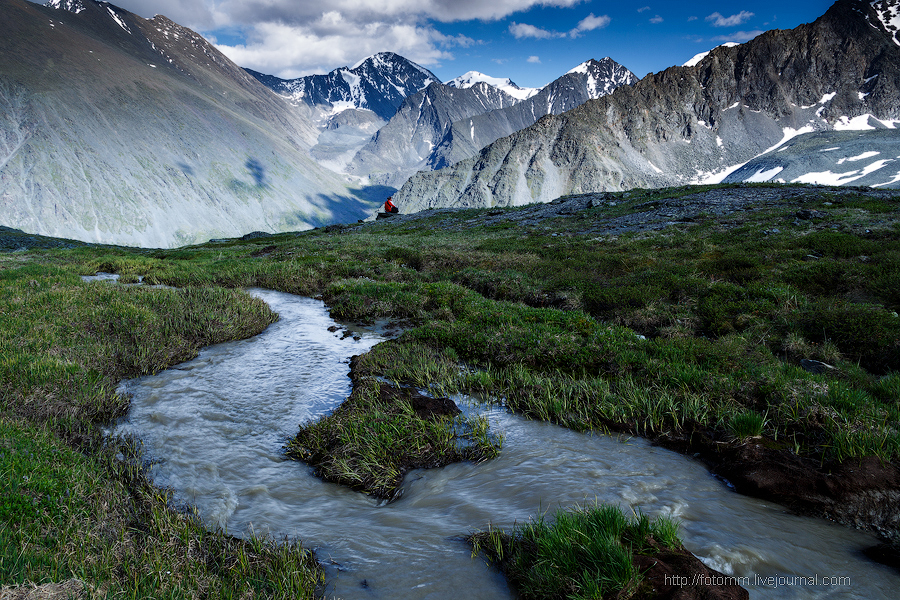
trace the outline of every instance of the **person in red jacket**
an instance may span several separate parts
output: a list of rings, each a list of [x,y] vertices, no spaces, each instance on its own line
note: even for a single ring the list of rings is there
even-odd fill
[[[392,203],[392,197],[388,197],[384,205],[384,211],[387,213],[398,213],[399,211],[397,207]]]

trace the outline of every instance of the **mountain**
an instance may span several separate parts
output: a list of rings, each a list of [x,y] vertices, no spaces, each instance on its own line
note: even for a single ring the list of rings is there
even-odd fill
[[[469,71],[463,75],[455,78],[445,83],[445,85],[461,89],[466,89],[474,86],[479,83],[486,83],[519,100],[524,100],[538,93],[540,88],[522,88],[517,85],[508,78],[495,78],[476,71]]]
[[[246,69],[256,79],[295,106],[309,108],[319,131],[310,154],[319,164],[335,172],[344,172],[349,162],[395,114],[406,98],[439,81],[437,77],[425,68],[397,54],[384,52],[366,58],[353,67],[336,69],[325,75],[314,75],[288,80]]]
[[[443,139],[437,144],[428,160],[428,166],[433,170],[441,169],[476,154],[483,148],[496,140],[533,125],[537,120],[549,114],[561,114],[578,106],[589,100],[599,98],[610,93],[619,87],[636,83],[638,79],[632,72],[609,57],[605,57],[599,61],[593,59],[586,61],[544,87],[536,94],[512,106],[482,114],[466,120],[454,122],[445,132]]]
[[[389,120],[407,97],[425,88],[431,83],[440,81],[433,73],[395,53],[384,52],[370,56],[351,68],[347,67],[336,69],[325,75],[313,75],[286,80],[247,69],[249,73],[275,92],[297,103],[303,103],[309,106],[326,106],[336,113],[350,108],[369,110],[385,121]]]
[[[390,186],[400,185],[411,175],[417,171],[428,168],[430,156],[435,146],[444,138],[447,128],[454,122],[517,103],[518,99],[485,82],[478,82],[470,87],[460,88],[434,83],[422,91],[407,98],[397,112],[355,156],[347,167],[347,173],[359,176],[369,176],[371,181]]]
[[[544,115],[565,112],[592,98],[597,98],[621,86],[635,83],[638,79],[628,70],[609,58],[585,62],[534,94],[524,92],[506,79],[495,79],[472,72],[446,85],[433,84],[418,94],[408,97],[397,113],[353,159],[347,169],[349,173],[362,176],[386,185],[399,185],[417,171],[439,169],[454,162],[474,155],[487,144],[531,125]],[[505,93],[511,89],[516,95]]]
[[[177,246],[216,237],[235,237],[252,230],[290,231],[335,221],[349,221],[370,212],[370,205],[339,176],[317,165],[307,154],[318,133],[308,116],[272,93],[198,35],[162,16],[147,20],[108,3],[89,0],[58,0],[48,7],[19,0],[0,0],[0,186],[0,224],[39,234],[90,241],[147,246]]]
[[[414,175],[394,197],[404,211],[440,206],[481,206],[522,204],[549,200],[571,193],[676,185],[721,180],[728,172],[800,134],[827,130],[864,121],[878,127],[893,127],[900,119],[900,50],[897,31],[898,0],[884,0],[874,3],[857,0],[838,0],[820,19],[791,30],[771,30],[742,45],[716,48],[691,67],[672,67],[558,116],[548,115],[530,127],[493,143],[474,156],[442,170]]]

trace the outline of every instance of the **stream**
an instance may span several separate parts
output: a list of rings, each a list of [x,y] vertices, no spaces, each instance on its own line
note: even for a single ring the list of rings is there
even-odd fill
[[[486,414],[493,429],[505,435],[501,457],[479,465],[465,463],[407,474],[400,498],[388,504],[314,477],[306,464],[284,459],[281,449],[302,422],[323,416],[350,394],[349,357],[364,352],[383,339],[378,330],[338,324],[355,335],[327,331],[334,323],[321,301],[256,288],[250,291],[279,313],[281,319],[255,338],[205,348],[196,359],[158,374],[124,382],[122,390],[133,395],[129,413],[110,432],[141,438],[155,484],[175,489],[177,499],[195,504],[205,524],[241,536],[251,531],[299,540],[324,563],[329,586],[325,598],[402,600],[514,598],[503,577],[472,552],[461,536],[491,524],[505,528],[544,512],[596,500],[655,515],[664,513],[681,519],[684,545],[711,567],[737,577],[753,598],[803,599],[812,598],[894,599],[900,586],[900,573],[865,558],[860,551],[877,543],[876,537],[822,520],[789,515],[780,506],[736,494],[694,460],[636,439],[583,434],[479,405],[463,396],[454,398],[462,408]]]

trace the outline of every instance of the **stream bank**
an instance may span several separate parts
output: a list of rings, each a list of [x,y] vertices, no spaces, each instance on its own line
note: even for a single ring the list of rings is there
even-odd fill
[[[478,464],[456,463],[443,468],[411,471],[403,481],[401,497],[388,504],[314,477],[308,466],[283,458],[282,447],[301,422],[329,413],[349,395],[348,359],[381,340],[376,334],[358,331],[359,341],[326,330],[334,325],[321,302],[259,289],[256,291],[282,318],[257,338],[206,348],[197,359],[154,376],[126,383],[133,397],[128,419],[120,424],[120,432],[141,436],[148,456],[157,458],[151,470],[157,484],[173,487],[180,498],[195,505],[206,524],[235,533],[251,531],[289,537],[316,551],[331,584],[328,593],[348,600],[379,598],[503,598],[512,596],[503,578],[481,560],[473,560],[463,535],[486,526],[509,527],[543,513],[591,499],[681,520],[684,544],[709,567],[739,580],[751,593],[786,599],[819,599],[834,590],[828,585],[773,586],[774,577],[794,574],[845,577],[839,592],[850,598],[887,600],[900,583],[898,574],[863,557],[862,551],[878,542],[873,536],[825,521],[788,514],[779,506],[735,494],[698,462],[640,439],[584,434],[491,409],[486,412],[492,430],[504,435],[503,450],[498,458]],[[451,396],[463,410],[482,410],[464,396]]]

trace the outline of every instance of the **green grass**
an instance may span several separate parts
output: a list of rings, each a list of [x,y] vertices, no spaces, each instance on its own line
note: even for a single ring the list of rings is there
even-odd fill
[[[127,410],[127,400],[114,393],[120,379],[153,372],[194,356],[202,345],[254,335],[275,317],[239,288],[257,286],[322,298],[336,318],[363,321],[390,320],[407,328],[400,339],[379,345],[358,360],[359,399],[373,394],[372,377],[428,390],[435,396],[467,392],[529,416],[580,430],[618,430],[653,437],[705,428],[735,444],[763,436],[765,442],[826,463],[871,455],[896,464],[900,447],[900,202],[857,192],[824,196],[813,188],[791,186],[798,197],[781,207],[772,202],[727,216],[698,215],[692,223],[649,232],[612,235],[603,232],[603,219],[707,189],[694,187],[612,193],[609,205],[527,226],[479,227],[480,210],[436,214],[422,221],[341,227],[164,250],[88,247],[0,255],[0,418],[27,431],[41,431],[52,447],[77,452],[101,486],[122,490],[107,512],[89,518],[80,505],[90,494],[63,501],[72,524],[53,520],[50,485],[32,509],[48,511],[47,532],[76,539],[108,522],[112,532],[71,560],[56,559],[60,546],[45,552],[36,541],[17,541],[0,568],[2,581],[47,581],[87,572],[91,584],[127,595],[145,595],[154,580],[92,575],[123,561],[114,551],[131,531],[135,564],[151,564],[171,549],[151,535],[154,510],[134,509],[153,496],[128,468],[105,458],[99,426]],[[393,453],[429,458],[422,440],[440,439],[445,448],[481,448],[485,459],[497,446],[483,426],[449,421],[418,423],[401,404],[370,403],[360,414],[352,439],[341,440],[343,481],[357,488],[390,490],[405,467],[388,462]],[[196,524],[175,561],[200,574],[219,552],[228,557],[245,547],[225,536],[216,542]],[[302,455],[318,457],[323,465],[341,454],[325,434],[342,416],[304,425],[304,434],[323,441],[303,445]],[[123,281],[169,285],[176,289],[81,283],[78,275],[117,272]],[[239,596],[222,573],[184,581],[209,581],[210,597]],[[192,521],[166,508],[164,495],[147,503],[175,524]],[[820,360],[833,367],[818,375],[801,369],[802,359]],[[792,224],[800,208],[818,209],[826,218]],[[3,521],[2,543],[10,549],[14,521]],[[11,482],[25,474],[25,461],[10,464]],[[259,553],[275,566],[280,545]],[[189,557],[198,544],[211,550],[200,558]],[[529,208],[507,208],[503,215],[512,218]],[[170,597],[189,597],[186,586]],[[782,187],[758,186],[775,194]]]
[[[0,579],[5,585],[56,582],[75,577],[111,596],[170,598],[195,598],[201,590],[209,598],[241,598],[248,594],[285,598],[313,598],[323,580],[314,555],[294,544],[259,538],[244,540],[206,530],[193,513],[174,509],[170,494],[153,487],[147,478],[140,455],[127,442],[103,439],[99,426],[126,411],[128,399],[116,393],[117,382],[124,378],[150,373],[195,356],[203,345],[254,335],[274,320],[275,315],[260,301],[240,292],[218,288],[158,289],[82,283],[73,270],[42,264],[42,259],[23,264],[4,260],[0,283],[0,425]]]
[[[641,512],[627,517],[617,506],[594,504],[557,511],[551,521],[541,515],[524,525],[514,527],[508,532],[492,528],[470,535],[474,555],[483,554],[500,568],[523,600],[549,598],[629,598],[642,596],[648,592],[641,589],[642,575],[633,562],[634,554],[652,554],[660,547],[679,549],[678,522],[662,516],[652,521]]]
[[[327,480],[343,484],[380,498],[391,499],[397,495],[404,474],[413,469],[438,467],[461,461],[479,462],[498,456],[502,440],[489,432],[487,421],[484,417],[455,415],[421,416],[414,410],[409,391],[370,378],[357,382],[349,399],[330,415],[304,425],[287,446],[288,456],[308,463],[315,467],[317,474]]]

